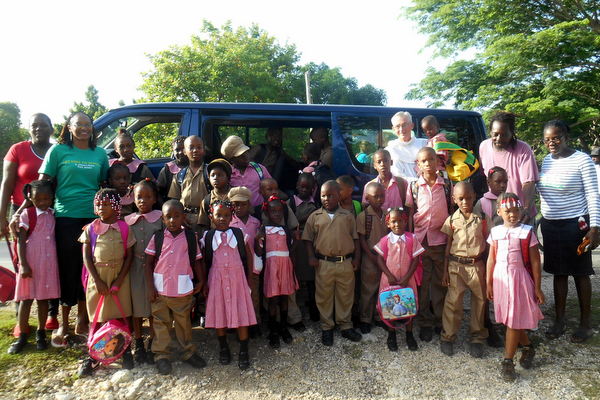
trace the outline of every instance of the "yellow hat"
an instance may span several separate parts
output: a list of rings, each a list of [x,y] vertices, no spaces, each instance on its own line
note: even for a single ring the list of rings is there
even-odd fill
[[[242,139],[238,136],[232,135],[227,138],[222,144],[221,149],[221,153],[225,158],[230,159],[234,157],[237,157],[241,155],[250,148],[244,144]]]
[[[243,186],[238,186],[240,187],[235,187],[230,189],[228,193],[228,197],[230,201],[250,201],[252,195],[251,191],[247,188]]]

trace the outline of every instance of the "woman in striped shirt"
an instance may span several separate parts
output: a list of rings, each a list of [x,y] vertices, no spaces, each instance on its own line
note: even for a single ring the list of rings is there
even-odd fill
[[[600,224],[600,198],[594,166],[589,156],[579,151],[569,148],[567,143],[569,128],[565,122],[558,120],[546,122],[542,139],[550,154],[543,159],[538,187],[541,198],[541,209],[543,217],[541,227],[544,244],[544,270],[554,275],[555,323],[546,333],[549,338],[558,338],[565,330],[565,310],[569,275],[573,276],[577,291],[580,308],[580,324],[571,337],[572,342],[584,342],[592,335],[591,322],[591,284],[590,275],[594,273],[592,263],[591,250],[597,247],[600,242],[599,228]],[[581,255],[577,255],[577,248],[585,238],[590,241],[589,248]]]

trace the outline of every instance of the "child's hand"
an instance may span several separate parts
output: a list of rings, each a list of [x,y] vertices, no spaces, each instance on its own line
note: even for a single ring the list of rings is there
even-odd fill
[[[21,266],[19,273],[22,279],[23,278],[31,278],[32,276],[32,271],[28,263],[26,262],[24,263],[22,263]]]
[[[493,284],[490,282],[487,283],[486,294],[487,298],[489,301],[493,301]]]
[[[117,294],[119,292],[120,288],[120,286],[116,284],[113,284],[110,288],[109,290],[111,294]]]
[[[317,258],[315,257],[309,257],[309,265],[312,267],[316,269],[318,267],[319,263]]]
[[[109,289],[107,285],[103,280],[99,279],[96,282],[95,280],[95,285],[99,293],[99,294],[107,296],[110,292]]]
[[[394,286],[399,285],[399,281],[397,279],[394,275],[390,273],[390,274],[385,275],[387,276],[389,285]]]
[[[408,286],[408,284],[410,277],[406,276],[404,276],[398,283],[399,286],[406,287]]]
[[[444,286],[448,287],[450,284],[449,279],[449,275],[447,271],[447,269],[444,273],[441,283],[443,287]]]
[[[545,303],[545,296],[542,290],[540,289],[536,289],[535,293],[538,304],[540,304],[540,305]]]

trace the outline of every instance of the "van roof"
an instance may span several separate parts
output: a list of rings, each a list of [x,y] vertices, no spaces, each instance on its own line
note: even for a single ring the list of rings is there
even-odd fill
[[[422,114],[424,110],[430,110],[439,115],[444,114],[480,116],[479,112],[448,109],[436,109],[409,107],[396,107],[374,106],[352,105],[337,105],[278,103],[244,103],[216,102],[159,102],[157,103],[141,103],[120,107],[117,110],[154,107],[180,109],[183,108],[190,108],[222,110],[249,111],[259,111],[263,110],[268,111],[291,112],[360,112],[367,113],[371,112],[376,113],[406,111],[412,114]]]

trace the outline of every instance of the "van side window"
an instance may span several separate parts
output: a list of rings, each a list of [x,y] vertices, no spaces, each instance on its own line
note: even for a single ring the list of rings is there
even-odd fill
[[[337,115],[337,121],[340,131],[343,137],[351,159],[355,167],[360,171],[366,173],[375,173],[372,164],[372,155],[378,147],[380,127],[379,117],[344,115]]]
[[[180,133],[181,116],[177,115],[149,115],[147,116],[130,116],[118,119],[109,124],[99,132],[98,145],[106,149],[110,157],[116,156],[113,152],[113,144],[119,130],[124,129],[134,138],[136,145],[135,154],[139,159],[146,160],[161,158],[169,158],[171,155],[171,142]]]

